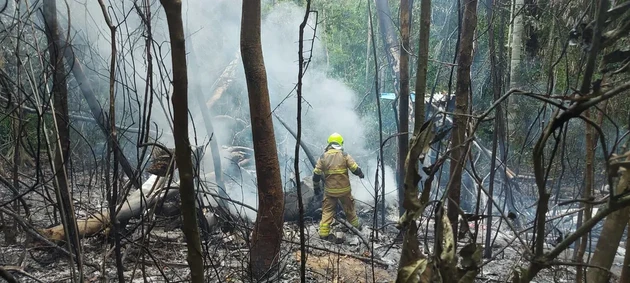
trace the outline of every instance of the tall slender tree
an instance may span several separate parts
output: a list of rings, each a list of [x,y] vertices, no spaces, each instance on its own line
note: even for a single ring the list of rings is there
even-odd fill
[[[630,208],[625,208],[608,216],[604,221],[600,237],[597,244],[590,263],[592,265],[608,269],[612,266],[618,246],[626,226],[630,218]],[[603,47],[599,39],[604,33],[605,23],[609,2],[605,0],[596,0],[594,25],[590,48],[586,63],[584,74],[580,89],[581,94],[586,95],[591,92],[592,80],[597,67],[597,59],[600,51]],[[594,158],[596,142],[595,138],[597,135],[591,125],[586,125],[586,169],[584,189],[585,194],[584,197],[590,196],[594,185]],[[586,282],[609,282],[609,273],[597,268],[588,268],[586,276]],[[628,185],[624,186],[623,182],[629,182],[621,178],[617,193],[618,194],[626,190]],[[587,205],[584,215],[584,220],[591,217],[591,207]],[[590,118],[589,108],[583,113]],[[584,236],[582,242],[587,240]]]
[[[297,98],[297,128],[295,150],[294,165],[296,185],[298,200],[299,220],[298,220],[300,232],[300,280],[302,283],[306,282],[306,260],[307,262],[306,252],[304,218],[304,206],[302,196],[303,196],[300,178],[300,162],[299,158],[301,138],[302,122],[302,91],[303,79],[306,68],[310,62],[309,63],[310,57],[306,59],[304,57],[304,31],[308,22],[309,14],[310,16],[311,1],[307,0],[305,15],[299,27],[298,58],[298,77],[296,90]]]
[[[399,46],[395,30],[392,19],[393,19],[387,0],[374,0],[376,9],[379,26],[379,31],[383,40],[383,44],[393,79],[393,89],[398,91],[399,85],[399,74],[400,70],[399,55]]]
[[[501,49],[503,36],[499,28],[499,44],[495,44],[495,27],[500,26],[502,17],[497,18],[494,12],[494,8],[500,5],[500,0],[486,0],[487,18],[489,25],[489,34],[488,39],[489,51],[490,83],[493,96],[495,101],[499,99],[501,95],[503,81],[502,76],[503,65],[500,64],[502,55]],[[502,104],[497,104],[495,112],[495,122],[493,126],[493,135],[490,176],[489,195],[493,196],[495,184],[495,178],[497,170],[497,155],[501,157],[505,156],[505,147],[504,143],[505,131],[505,126],[504,109]],[[488,205],[487,212],[488,217],[485,243],[484,258],[492,258],[492,245],[491,245],[493,205]],[[502,163],[505,164],[505,159],[501,158]],[[505,176],[504,173],[499,175]],[[503,168],[502,172],[506,171]]]
[[[426,187],[423,192],[422,197],[418,198],[418,184],[420,180],[419,171],[419,160],[421,155],[428,146],[430,138],[428,127],[423,129],[425,112],[424,110],[425,106],[424,99],[415,99],[415,106],[416,110],[414,114],[413,136],[411,140],[411,146],[405,159],[405,171],[404,188],[405,198],[402,204],[405,211],[400,220],[403,225],[404,230],[403,243],[403,251],[400,259],[396,282],[417,282],[412,280],[422,273],[418,268],[425,259],[423,255],[420,251],[417,232],[417,226],[415,218],[421,214],[428,200],[430,190],[430,186]],[[428,59],[430,33],[431,13],[431,0],[422,0],[420,10],[420,19],[418,53],[415,91],[418,98],[425,96],[427,81]]]
[[[510,60],[510,73],[509,88],[515,88],[520,87],[522,78],[521,73],[523,43],[524,27],[524,19],[523,15],[525,10],[524,0],[512,0],[512,16],[513,22],[511,27]],[[509,132],[511,133],[515,126],[515,116],[518,110],[518,105],[515,99],[515,96],[511,96],[508,100],[508,110],[509,108],[508,122]]]
[[[109,75],[109,116],[110,136],[108,137],[107,154],[106,160],[107,160],[106,174],[107,198],[109,206],[109,214],[113,220],[116,215],[116,209],[117,205],[119,184],[118,179],[118,152],[114,150],[117,139],[116,117],[115,113],[116,111],[115,79],[116,81],[116,56],[117,52],[116,35],[117,26],[112,23],[103,0],[98,0],[104,18],[110,30],[111,52]],[[114,236],[114,248],[118,281],[124,283],[124,278],[120,234],[119,235],[120,223],[117,221],[111,221],[111,231]],[[112,182],[110,182],[110,169],[114,170],[111,178]],[[113,162],[109,160],[113,156]],[[110,164],[114,166],[110,168]]]
[[[469,104],[468,103],[471,89],[470,68],[472,63],[473,43],[474,35],[477,24],[477,0],[465,1],[460,37],[460,44],[458,52],[457,69],[456,97],[451,140],[451,153],[449,174],[450,178],[449,184],[447,188],[448,192],[448,217],[452,226],[453,234],[457,238],[459,208],[461,189],[461,184],[463,168],[467,154],[468,145],[465,141],[467,134]]]
[[[68,182],[68,169],[67,165],[70,157],[70,134],[68,104],[68,90],[66,82],[66,73],[63,61],[63,55],[64,49],[69,47],[62,42],[57,20],[56,0],[44,0],[43,7],[46,33],[48,41],[48,48],[53,75],[52,90],[52,95],[55,115],[54,118],[58,140],[54,144],[55,152],[54,161],[55,183],[57,201],[64,218],[65,228],[75,255],[79,270],[79,281],[83,282],[83,277],[80,242],[75,217],[73,202]]]
[[[398,105],[398,109],[399,133],[403,133],[408,132],[409,126],[409,120],[408,116],[409,108],[409,98],[410,94],[409,87],[409,53],[410,48],[409,44],[410,38],[410,9],[409,0],[400,0],[400,25],[402,48],[399,48],[400,53],[399,58],[400,85]],[[397,173],[398,195],[400,200],[404,199],[404,189],[405,159],[407,155],[409,138],[407,134],[402,134],[398,136],[398,152]],[[399,204],[399,216],[403,216],[404,208]]]
[[[405,64],[408,68],[408,56],[406,63],[401,63],[400,52],[405,52],[400,49],[393,23],[390,8],[387,0],[374,0],[376,9],[379,26],[379,32],[383,41],[383,46],[391,73],[393,85],[389,85],[389,89],[393,89],[399,95],[401,87],[400,81],[401,77],[400,71],[401,64]],[[398,155],[399,161],[397,165],[396,179],[398,187],[399,207],[399,213],[401,216],[404,210],[402,204],[404,197],[404,162],[408,148],[408,136],[398,136]],[[404,109],[399,111],[404,112],[405,116],[398,112],[395,101],[392,105],[395,116],[396,125],[399,132],[406,132],[408,128],[408,107],[405,103]],[[401,6],[403,1],[408,3],[404,6],[406,10],[399,13],[406,13],[407,23],[406,32],[408,38],[409,30],[409,0],[401,0]],[[407,128],[400,124],[404,117]],[[397,97],[398,105],[401,106],[400,97]],[[408,90],[408,70],[407,72],[406,78]],[[380,184],[383,188],[386,184]]]
[[[182,0],[160,0],[165,11],[168,25],[171,44],[171,53],[173,73],[173,92],[172,96],[175,151],[175,155],[180,177],[181,212],[183,217],[183,230],[187,245],[188,254],[187,259],[191,272],[191,282],[198,283],[204,282],[204,273],[200,234],[197,219],[193,169],[191,157],[192,154],[188,132],[188,81],[185,40],[181,9]]]
[[[256,168],[258,191],[258,212],[251,241],[250,260],[250,269],[253,277],[262,278],[277,265],[282,237],[284,199],[270,104],[266,72],[262,50],[261,37],[261,0],[244,0],[242,6],[240,45],[248,92],[255,162]]]

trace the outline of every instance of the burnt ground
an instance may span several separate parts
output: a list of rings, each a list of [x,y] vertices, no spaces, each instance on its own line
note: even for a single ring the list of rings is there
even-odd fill
[[[334,232],[342,232],[346,237],[342,244],[319,239],[317,232],[318,224],[316,219],[307,219],[306,230],[308,250],[307,257],[307,279],[313,282],[391,282],[395,280],[397,264],[402,246],[395,241],[399,231],[392,225],[396,220],[397,207],[389,207],[388,224],[379,233],[378,239],[372,241],[372,209],[358,202],[357,208],[364,224],[361,234],[369,241],[369,248],[355,235],[340,224],[334,226]],[[186,246],[177,215],[133,219],[126,227],[129,232],[121,238],[124,282],[185,282],[190,279],[186,261]],[[69,282],[71,271],[68,258],[57,248],[34,242],[21,228],[17,244],[10,245],[5,242],[4,233],[0,233],[0,266],[9,271],[21,282]],[[252,281],[247,277],[248,241],[249,228],[237,226],[229,233],[217,228],[205,234],[204,248],[207,282],[247,282]],[[516,266],[527,266],[521,244],[514,240],[514,234],[502,224],[493,248],[496,257],[484,264],[477,278],[477,282],[506,282]],[[101,234],[82,240],[85,282],[117,282],[114,252],[111,239]],[[268,280],[274,282],[299,282],[300,251],[299,246],[299,230],[295,222],[286,222],[285,232],[279,272]],[[91,179],[87,176],[75,181],[75,193],[77,212],[79,216],[89,215],[93,208],[103,206],[103,195],[91,192],[90,188],[102,186],[105,181]],[[45,194],[29,193],[27,199],[31,207],[31,226],[42,229],[51,223],[50,208],[44,206]],[[536,282],[574,282],[576,268],[568,266],[556,266],[543,272],[536,278]],[[420,225],[420,242],[424,252],[433,248],[433,220],[425,220]],[[620,247],[612,270],[614,279],[618,278],[625,251]],[[569,261],[573,253],[571,249],[562,255],[563,260]],[[373,264],[370,258],[372,247],[375,254]],[[481,235],[485,226],[480,225]],[[483,242],[479,235],[478,244]],[[460,247],[466,243],[460,242]]]
[[[372,265],[369,259],[370,251],[358,237],[346,230],[346,240],[341,244],[320,240],[317,235],[317,222],[309,222],[306,231],[309,248],[307,256],[307,279],[314,282],[390,282],[394,280],[401,246],[393,241],[397,234],[393,227],[380,234],[378,241],[373,241],[377,262]],[[137,231],[123,240],[123,256],[124,276],[126,282],[176,282],[189,280],[189,271],[186,264],[186,247],[181,230],[174,226],[170,229],[164,226],[154,228],[147,237],[141,237],[142,231]],[[45,246],[23,245],[26,239],[22,238],[17,245],[1,245],[0,265],[11,271],[22,282],[69,282],[70,271],[67,258],[54,249]],[[247,282],[246,274],[246,262],[249,257],[246,240],[237,233],[225,233],[216,230],[205,242],[204,249],[208,256],[205,258],[207,282]],[[116,272],[113,254],[110,244],[104,236],[96,236],[82,240],[84,259],[86,263],[85,274],[86,282],[116,282]],[[525,265],[523,259],[519,256],[521,252],[515,242],[506,247],[512,237],[509,232],[501,232],[494,247],[496,252],[505,248],[504,252],[483,267],[476,282],[504,282],[517,264]],[[282,282],[299,282],[299,265],[300,259],[298,226],[289,222],[285,227],[285,241],[283,245],[281,269],[278,275],[269,281]],[[535,282],[574,282],[575,268],[558,266],[541,273]],[[432,246],[432,229],[419,231],[421,243],[426,240],[429,246]],[[369,225],[364,225],[362,233],[369,238]],[[343,231],[340,224],[334,228],[337,233]],[[616,262],[623,262],[623,255],[619,255]],[[619,275],[619,264],[613,272]],[[570,258],[572,251],[562,255]]]

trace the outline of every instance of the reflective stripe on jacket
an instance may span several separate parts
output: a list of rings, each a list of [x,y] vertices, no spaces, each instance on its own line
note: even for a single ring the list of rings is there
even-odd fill
[[[327,151],[318,159],[316,166],[313,172],[316,175],[324,176],[324,185],[326,193],[332,195],[339,195],[351,191],[348,170],[355,172],[359,166],[350,155],[346,153],[342,150],[329,147]]]

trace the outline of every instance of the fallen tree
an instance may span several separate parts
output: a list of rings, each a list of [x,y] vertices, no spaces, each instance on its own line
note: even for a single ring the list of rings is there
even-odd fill
[[[118,207],[116,215],[116,221],[122,223],[127,223],[131,218],[140,216],[147,209],[155,208],[160,200],[170,198],[178,194],[177,190],[165,188],[168,178],[155,175],[151,175],[146,182],[144,182],[140,190],[137,190],[127,197],[127,200]],[[104,209],[90,217],[82,219],[77,219],[78,233],[81,238],[95,235],[102,232],[107,233],[111,219],[108,209]],[[40,233],[52,241],[60,242],[66,239],[63,225],[58,225],[53,227],[40,230]]]
[[[165,203],[166,200],[174,199],[179,195],[178,182],[174,181],[169,184],[172,173],[177,167],[174,161],[175,151],[156,143],[141,145],[142,146],[154,146],[151,165],[145,170],[152,175],[142,184],[141,188],[131,193],[122,204],[117,207],[116,221],[124,225],[134,218],[138,218],[149,210],[160,214],[171,215],[179,215],[180,203]],[[237,214],[240,209],[230,210],[228,206],[234,205],[254,210],[254,208],[231,198],[218,192],[215,184],[204,188],[197,192],[197,196],[201,201],[206,228],[214,229],[222,219],[229,221],[237,219],[248,221]],[[81,238],[93,236],[101,233],[108,234],[110,225],[110,215],[107,208],[89,217],[81,219],[77,219],[78,233]],[[301,182],[302,190],[302,198],[305,205],[304,216],[318,219],[323,195],[315,195],[311,175],[303,178]],[[253,162],[253,149],[239,146],[224,146],[221,150],[240,166],[251,166]],[[284,221],[297,221],[299,216],[298,209],[298,197],[295,182],[293,187],[285,191]],[[38,231],[51,241],[58,242],[65,241],[65,234],[63,224]],[[200,176],[204,183],[216,183],[214,171]],[[311,151],[302,144],[313,166],[314,162]],[[283,124],[291,134],[295,134],[287,125]],[[207,199],[209,195],[213,199]]]
[[[176,182],[169,186],[168,184],[169,176],[163,177],[152,174],[143,184],[141,189],[133,192],[122,205],[117,208],[116,221],[124,224],[134,218],[138,218],[149,210],[168,215],[179,215],[180,204],[164,203],[165,200],[175,199],[179,193]],[[106,208],[101,211],[87,218],[77,219],[78,233],[81,238],[93,236],[101,233],[108,234],[110,223],[110,216]],[[313,188],[311,177],[307,176],[302,181],[303,200],[305,205],[305,217],[319,218],[319,210],[321,206],[322,195],[315,195]],[[284,221],[298,221],[297,191],[293,187],[285,193]],[[56,226],[39,230],[40,233],[53,242],[65,242],[65,232],[62,224]],[[211,196],[215,199],[220,198],[224,201],[230,202],[238,206],[254,209],[229,198],[223,198],[211,187],[211,191],[203,193]],[[206,219],[207,227],[214,228],[219,223],[217,218],[210,210],[204,213]],[[238,219],[238,215],[231,215],[231,219]],[[211,208],[215,208],[216,202],[213,202]],[[205,176],[210,178],[212,173]]]

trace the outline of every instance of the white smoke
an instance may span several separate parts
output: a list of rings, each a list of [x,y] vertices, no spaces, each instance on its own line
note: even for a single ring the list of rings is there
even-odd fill
[[[345,151],[355,157],[367,176],[363,181],[352,175],[353,193],[358,201],[373,204],[373,191],[378,141],[367,139],[365,127],[378,127],[364,121],[354,110],[357,104],[357,94],[341,81],[328,75],[325,45],[318,35],[313,41],[314,13],[304,34],[304,57],[313,57],[304,78],[303,95],[302,138],[318,158],[325,146],[327,137],[336,131],[345,137]],[[189,90],[189,107],[194,116],[195,131],[190,127],[190,137],[193,144],[195,133],[200,143],[208,140],[201,117],[195,114],[199,109],[194,95],[209,96],[214,89],[216,79],[228,63],[233,60],[240,49],[239,45],[241,14],[241,1],[213,0],[192,0],[183,2],[183,14],[187,40],[187,51],[194,53],[194,58],[188,60]],[[297,83],[298,61],[298,38],[299,26],[304,16],[304,8],[291,3],[276,4],[271,8],[269,3],[264,3],[263,15],[262,32],[262,44],[272,109],[296,130],[297,100],[294,89]],[[125,24],[118,27],[119,48],[127,50],[119,64],[125,64],[127,73],[122,75],[133,81],[133,91],[142,99],[145,89],[146,76],[145,33],[141,20],[133,6],[122,0],[123,4],[111,2],[117,20],[126,15]],[[107,73],[110,51],[109,33],[97,1],[87,0],[69,1],[73,27],[96,52],[99,58],[87,61],[96,73]],[[166,96],[169,85],[160,81],[158,65],[162,64],[170,72],[170,58],[167,27],[163,8],[156,1],[152,7],[152,32],[155,48],[160,47],[161,53],[154,55],[154,85],[157,89],[156,99],[166,107],[166,112],[157,101],[154,105],[152,120],[163,130],[170,131],[168,122],[170,103]],[[221,100],[233,102],[228,112],[234,116],[249,117],[247,95],[242,63],[239,57],[231,92],[224,94]],[[286,130],[274,119],[278,151],[283,156],[279,162],[285,185],[292,176],[295,140],[287,134]],[[224,178],[232,184],[227,189],[229,196],[257,208],[257,197],[255,191],[255,180],[248,173]],[[390,204],[397,198],[395,179],[391,168],[387,168],[385,173],[387,199]],[[216,135],[220,137],[231,135],[231,126],[219,122],[214,124]],[[301,176],[311,176],[311,166],[302,161]],[[170,147],[174,146],[171,136],[165,136],[159,141]],[[125,94],[119,85],[120,100]],[[204,162],[206,171],[211,167],[209,162]],[[303,151],[299,159],[306,158]],[[231,163],[224,158],[224,165]]]

